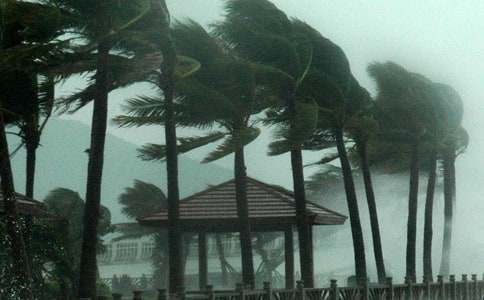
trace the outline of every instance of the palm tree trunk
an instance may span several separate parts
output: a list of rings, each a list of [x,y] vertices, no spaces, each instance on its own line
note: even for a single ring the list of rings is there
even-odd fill
[[[225,252],[223,246],[221,235],[217,233],[216,235],[215,233],[215,239],[217,251],[221,268],[222,286],[225,288],[227,288],[229,284],[228,277],[228,273],[226,265],[226,261]]]
[[[240,230],[239,238],[241,247],[242,269],[242,275],[243,283],[253,288],[255,287],[255,280],[253,260],[253,254],[249,213],[247,194],[247,179],[244,152],[244,148],[241,143],[239,137],[235,137],[236,143],[236,148],[234,158],[234,164],[236,199]]]
[[[169,290],[170,294],[175,294],[178,290],[183,288],[184,283],[183,270],[183,256],[182,231],[180,222],[179,207],[178,163],[176,125],[174,105],[175,88],[174,75],[177,58],[175,46],[170,33],[170,19],[165,0],[158,1],[152,0],[151,4],[152,9],[160,21],[160,50],[164,58],[161,67],[162,75],[160,82],[164,95],[166,119],[165,124],[167,182],[168,222],[168,232],[169,278]]]
[[[356,277],[359,284],[365,283],[367,279],[366,260],[364,243],[360,218],[359,213],[358,205],[351,167],[347,154],[344,142],[342,129],[338,128],[334,132],[343,175],[345,190],[350,218],[354,250],[355,268]]]
[[[376,265],[378,278],[379,283],[386,283],[386,274],[384,262],[380,230],[377,210],[371,175],[367,154],[367,145],[366,141],[358,141],[357,146],[359,153],[361,164],[361,169],[364,181],[365,189],[369,212],[372,234],[373,246]]]
[[[87,177],[86,198],[84,213],[83,239],[80,266],[79,291],[78,293],[80,298],[87,298],[96,299],[97,263],[97,230],[100,214],[100,210],[102,178],[108,111],[108,61],[110,46],[106,41],[100,41],[98,48],[97,61],[96,88],[92,119],[91,137]],[[107,13],[106,5],[101,1],[96,2],[98,26],[98,33],[101,38],[105,29],[109,27]]]
[[[298,150],[291,150],[291,163],[293,179],[293,183],[295,200],[297,225],[299,245],[301,274],[302,279],[306,287],[314,287],[314,270],[313,253],[310,230],[309,229],[310,224],[307,224],[307,217],[306,200],[303,167],[302,152],[299,148]]]
[[[444,226],[443,243],[440,270],[440,274],[446,276],[450,274],[450,262],[452,238],[453,215],[455,188],[455,152],[453,147],[450,147],[445,150],[444,157]]]
[[[433,281],[432,260],[432,248],[433,226],[433,206],[436,178],[437,157],[437,153],[434,149],[431,154],[430,161],[427,189],[425,208],[424,234],[423,257],[423,268],[424,278],[428,281]]]
[[[34,195],[35,172],[36,164],[36,152],[39,144],[38,127],[37,121],[38,117],[36,113],[29,117],[29,118],[25,127],[25,136],[26,158],[26,182],[25,191],[27,197],[33,199]]]
[[[10,161],[8,144],[5,131],[5,125],[2,112],[0,106],[0,167],[1,189],[3,197],[5,216],[5,223],[7,234],[9,240],[13,266],[12,280],[20,283],[20,298],[23,299],[33,299],[31,288],[32,280],[31,270],[22,232],[22,227],[19,218],[16,199],[15,195],[12,171]]]
[[[409,198],[408,211],[407,234],[406,264],[406,276],[415,283],[416,279],[416,239],[417,221],[418,199],[419,171],[419,142],[415,141],[411,146],[410,171]]]
[[[296,210],[296,223],[298,234],[299,250],[299,254],[301,274],[301,278],[305,286],[310,288],[314,286],[314,268],[312,236],[307,219],[306,197],[304,175],[301,145],[293,145],[293,148],[290,153],[291,159],[291,166],[293,182],[293,187]],[[287,101],[289,111],[291,115],[290,123],[291,128],[296,127],[297,118],[295,86],[290,88]]]

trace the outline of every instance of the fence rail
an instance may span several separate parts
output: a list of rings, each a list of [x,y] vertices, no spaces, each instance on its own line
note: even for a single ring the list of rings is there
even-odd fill
[[[166,290],[158,290],[157,298],[146,298],[143,291],[134,291],[132,296],[123,298],[121,294],[114,294],[110,297],[99,297],[99,299],[108,299],[119,300],[123,299],[144,300],[239,300],[484,300],[484,275],[480,281],[475,274],[470,277],[464,274],[459,282],[456,279],[452,274],[447,281],[442,276],[438,276],[437,282],[426,281],[415,283],[406,279],[404,284],[394,285],[392,279],[388,278],[386,284],[365,284],[353,287],[339,287],[336,280],[332,280],[329,288],[304,288],[302,281],[298,281],[296,289],[272,289],[270,283],[264,282],[264,289],[246,289],[239,283],[234,291],[225,291],[214,290],[212,286],[207,286],[203,291],[181,291],[173,295],[168,295]]]

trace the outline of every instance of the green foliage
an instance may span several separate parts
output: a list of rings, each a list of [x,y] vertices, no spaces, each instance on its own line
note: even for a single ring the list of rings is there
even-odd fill
[[[130,218],[135,219],[151,212],[155,212],[167,207],[167,200],[165,194],[156,186],[136,179],[133,187],[127,187],[124,192],[124,193],[119,196],[119,203],[123,206],[122,211],[123,214]]]
[[[217,141],[225,137],[228,133],[220,132],[215,132],[209,134],[205,136],[200,136],[184,138],[178,138],[177,152],[180,154],[188,152],[206,145]],[[154,160],[159,160],[164,161],[166,158],[166,146],[157,144],[147,144],[139,149],[139,156],[141,159],[149,161]]]
[[[256,139],[260,134],[260,129],[251,127],[245,127],[247,128],[237,129],[228,137],[213,151],[206,156],[202,161],[202,163],[206,163],[215,161],[235,152],[238,145],[246,146]]]

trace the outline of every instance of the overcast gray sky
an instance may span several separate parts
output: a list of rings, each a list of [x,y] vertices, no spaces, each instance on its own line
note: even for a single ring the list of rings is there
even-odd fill
[[[413,71],[422,73],[435,81],[440,81],[454,86],[463,97],[465,104],[465,124],[471,135],[471,146],[462,161],[474,153],[478,154],[483,140],[479,131],[484,116],[481,101],[484,90],[482,82],[484,63],[484,40],[482,36],[484,25],[482,14],[484,10],[484,1],[476,0],[457,1],[443,0],[370,0],[333,1],[319,0],[277,0],[272,1],[291,16],[304,20],[320,31],[325,36],[341,46],[348,56],[354,73],[363,86],[373,92],[375,87],[365,71],[369,62],[393,60]],[[265,154],[270,134],[266,132],[259,141],[248,147],[248,170],[251,175],[271,182],[286,185],[290,183],[290,175],[287,157],[267,158]],[[168,4],[175,19],[192,18],[205,26],[221,17],[223,1],[215,0],[169,0]],[[153,142],[162,141],[162,128],[118,129],[111,125],[109,132],[135,143]],[[147,92],[149,88],[144,84],[111,93],[110,108],[111,117],[119,114],[122,100],[130,96]],[[70,117],[88,123],[90,122],[91,106]],[[63,90],[68,91],[77,86],[78,81],[70,81]],[[217,163],[231,168],[231,157]],[[208,149],[190,155],[198,158],[203,156]],[[307,154],[308,160],[318,157],[314,154]],[[183,130],[180,134],[190,134]],[[479,166],[482,161],[479,157]],[[477,155],[472,159],[478,159]]]

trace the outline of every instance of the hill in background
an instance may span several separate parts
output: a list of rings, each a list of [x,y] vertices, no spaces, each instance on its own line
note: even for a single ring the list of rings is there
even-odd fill
[[[89,148],[90,134],[90,128],[82,123],[75,121],[56,119],[52,119],[46,128],[41,141],[42,145],[38,150],[37,159],[37,169],[35,193],[35,198],[41,200],[53,189],[60,187],[67,188],[77,191],[84,199],[87,173],[88,154],[84,151]],[[166,192],[166,171],[164,165],[154,162],[144,162],[137,157],[137,146],[124,140],[108,134],[106,141],[102,196],[102,204],[110,209],[113,223],[127,222],[127,218],[122,215],[118,200],[118,196],[137,179],[155,184]],[[220,183],[233,177],[231,170],[212,164],[202,164],[182,154],[179,158],[180,186],[181,197],[184,197],[204,189],[209,185]],[[22,149],[12,158],[12,166],[14,173],[15,184],[17,191],[24,192],[25,184],[25,153]],[[19,142],[14,138],[9,138],[10,148],[13,149]]]

